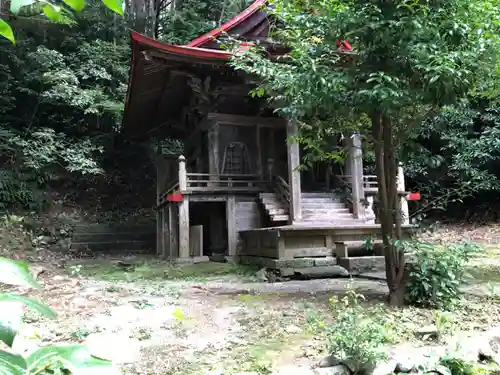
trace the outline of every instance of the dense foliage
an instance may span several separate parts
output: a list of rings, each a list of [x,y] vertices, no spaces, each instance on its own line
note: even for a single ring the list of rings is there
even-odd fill
[[[465,243],[448,246],[437,246],[432,244],[415,242],[410,244],[411,250],[415,257],[415,263],[413,264],[410,272],[406,298],[408,302],[414,305],[447,310],[453,308],[458,301],[461,295],[460,288],[465,281],[466,273],[466,267],[473,256],[478,254],[481,250],[477,245],[470,243]]]
[[[373,146],[378,187],[378,217],[380,221],[386,262],[386,271],[391,304],[400,305],[404,303],[405,264],[403,248],[400,244],[402,237],[401,217],[396,177],[398,161],[405,142],[415,136],[421,123],[443,108],[460,104],[474,88],[479,87],[483,79],[494,79],[495,58],[498,47],[498,29],[492,22],[499,13],[493,2],[481,0],[476,1],[454,0],[417,2],[401,1],[353,1],[347,0],[281,1],[271,1],[271,12],[283,26],[274,34],[280,43],[289,47],[290,52],[278,61],[270,59],[258,47],[237,55],[233,65],[257,77],[260,85],[254,94],[261,95],[266,94],[279,113],[300,125],[300,130],[309,134],[316,132],[316,139],[327,138],[336,133],[363,132]],[[348,40],[354,47],[353,51],[339,47],[339,40]],[[309,149],[321,158],[325,150],[318,147]]]
[[[0,41],[0,143],[3,164],[0,170],[0,203],[2,210],[14,207],[37,208],[45,201],[48,184],[83,175],[109,177],[116,183],[116,178],[109,176],[109,161],[121,158],[127,163],[131,160],[126,154],[134,147],[114,140],[119,135],[129,66],[129,50],[128,29],[133,23],[126,14],[124,19],[106,8],[100,0],[87,1],[82,11],[75,13],[70,8],[82,3],[77,1],[69,2],[65,11],[74,20],[71,25],[49,24],[45,15],[39,16],[31,9],[9,20],[16,34],[17,44],[14,48],[5,38]],[[415,131],[404,145],[401,153],[411,185],[425,193],[421,211],[442,207],[480,192],[499,191],[497,137],[500,121],[498,97],[498,63],[491,66],[490,79],[485,79],[471,91],[468,100],[457,106],[449,106],[441,113],[415,127]],[[223,1],[177,0],[175,10],[160,18],[161,39],[173,43],[184,43],[224,22],[250,4],[252,0],[227,0]],[[315,120],[310,127],[303,126],[301,137],[310,150],[328,150],[330,129],[338,127],[340,122],[348,127],[367,126],[367,117],[350,114],[347,121],[341,116],[324,120],[313,115],[334,105],[336,111],[349,97],[334,98],[305,95],[300,98],[308,101],[309,117]],[[484,17],[491,16],[492,25],[498,25],[497,3],[483,1]],[[320,68],[305,65],[312,75],[320,78],[318,86],[327,89],[331,82]],[[319,53],[328,52],[319,38],[303,41]],[[331,153],[309,154],[309,160],[330,156],[340,161],[335,148]],[[368,169],[374,166],[374,155],[367,151],[365,164]],[[81,186],[90,186],[86,181],[94,182],[95,178],[79,178]],[[282,76],[284,88],[290,81],[291,71]],[[135,147],[134,152],[148,154],[146,150]],[[299,100],[296,110],[304,110]],[[305,74],[304,85],[311,77]],[[302,22],[312,22],[307,17]],[[287,20],[294,17],[293,11]],[[293,116],[302,114],[284,113]]]
[[[128,81],[130,53],[129,36],[130,17],[119,17],[97,0],[92,0],[79,12],[71,14],[72,25],[52,24],[37,16],[13,18],[11,22],[16,34],[16,46],[0,38],[0,146],[3,164],[0,168],[0,209],[24,208],[38,209],[47,201],[48,186],[59,186],[68,181],[74,181],[79,189],[89,192],[102,183],[116,186],[121,183],[126,191],[133,180],[151,181],[146,179],[149,145],[131,145],[120,139],[121,124]],[[210,3],[198,0],[177,1],[178,6],[171,15],[162,18],[162,39],[174,43],[184,43],[225,21],[246,7],[249,1],[235,0]],[[133,172],[120,171],[120,177],[115,174],[118,163],[122,169],[128,168],[141,176],[137,179]],[[94,199],[82,190],[79,195]]]
[[[6,208],[16,204],[31,207],[41,201],[37,195],[39,188],[67,173],[99,174],[101,170],[97,157],[101,154],[115,132],[119,131],[128,72],[128,50],[125,24],[121,19],[115,20],[110,11],[105,11],[97,4],[88,8],[79,15],[80,28],[57,25],[36,24],[27,23],[18,25],[18,46],[12,46],[6,41],[0,41],[0,89],[1,93],[0,110],[0,135],[3,161],[0,184],[1,204]],[[114,26],[114,32],[110,33],[100,27]]]

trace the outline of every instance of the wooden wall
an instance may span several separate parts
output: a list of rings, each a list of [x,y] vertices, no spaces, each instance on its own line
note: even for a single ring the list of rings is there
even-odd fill
[[[251,229],[258,228],[262,227],[262,222],[260,206],[257,198],[253,197],[249,197],[237,196],[235,206],[235,227],[236,233],[246,230]],[[236,246],[237,250],[241,245],[241,241],[238,234],[236,234]]]

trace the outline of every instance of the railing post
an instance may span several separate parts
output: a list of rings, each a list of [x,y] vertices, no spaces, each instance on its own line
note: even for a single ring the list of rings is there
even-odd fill
[[[179,185],[179,189],[182,193],[183,192],[187,190],[187,182],[186,165],[186,161],[185,157],[182,155],[178,157],[179,165],[178,175]]]
[[[329,191],[330,193],[331,187],[331,177],[333,170],[332,166],[329,161],[326,168],[326,177],[325,175],[327,191]]]
[[[274,171],[274,160],[271,158],[270,157],[267,161],[267,166],[269,182],[272,183],[273,179]]]
[[[298,169],[300,166],[300,149],[296,139],[295,139],[298,135],[298,124],[294,121],[288,121],[286,129],[287,133],[287,143],[288,165],[288,181],[290,193],[290,206],[289,204],[290,220],[291,224],[293,224],[302,221],[301,206],[301,175]]]
[[[349,139],[349,165],[353,212],[354,218],[365,220],[365,213],[363,202],[365,198],[363,169],[362,152],[362,142],[359,133],[353,133]]]
[[[402,195],[400,196],[400,200],[401,222],[404,224],[409,224],[409,210],[408,203],[406,199],[406,196]],[[397,186],[398,194],[400,193],[398,192],[403,192],[406,190],[405,183],[404,169],[403,168],[402,163],[399,163],[398,169],[397,172]]]
[[[190,254],[190,247],[189,242],[190,232],[189,203],[189,195],[184,195],[179,205],[179,258],[189,258]],[[185,193],[187,189],[186,159],[182,154],[179,158],[179,189],[181,193]]]

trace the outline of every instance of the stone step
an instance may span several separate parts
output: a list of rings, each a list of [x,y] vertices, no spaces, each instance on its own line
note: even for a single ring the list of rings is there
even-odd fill
[[[71,245],[71,250],[89,250],[97,252],[111,252],[118,251],[151,252],[154,247],[154,242],[148,241],[107,241],[103,242],[73,242]]]
[[[101,233],[92,233],[76,232],[72,237],[72,241],[76,243],[108,242],[116,242],[139,241],[147,241],[156,238],[156,232],[151,232],[145,233],[137,232],[119,233],[121,232]]]
[[[142,225],[134,224],[112,225],[95,223],[91,223],[87,224],[80,223],[72,226],[72,232],[75,234],[89,234],[96,233],[94,234],[113,233],[120,233],[141,232],[139,233],[148,232],[155,232],[155,225]]]

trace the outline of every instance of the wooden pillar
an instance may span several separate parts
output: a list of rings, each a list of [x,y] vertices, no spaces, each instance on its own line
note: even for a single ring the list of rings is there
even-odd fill
[[[209,174],[214,175],[219,174],[220,163],[219,156],[219,125],[215,124],[208,132],[208,142]],[[210,180],[217,180],[217,177],[211,175]]]
[[[179,188],[180,192],[184,194],[182,200],[179,204],[179,258],[189,258],[190,253],[189,240],[190,235],[189,208],[189,196],[185,194],[187,187],[187,183],[186,166],[185,157],[181,155],[179,158]]]
[[[167,213],[168,217],[168,234],[169,258],[173,259],[179,257],[178,236],[178,215],[176,210],[178,205],[169,204]]]
[[[298,133],[298,127],[296,122],[288,121],[287,124],[287,143],[288,165],[288,181],[290,189],[290,205],[289,209],[290,215],[290,221],[292,224],[301,221],[301,183],[300,172],[298,169],[300,166],[300,151],[298,142],[296,140]]]
[[[162,253],[162,235],[163,225],[162,210],[157,208],[156,209],[156,254],[159,255]],[[159,202],[160,204],[161,184],[160,185],[161,172],[159,158],[157,158],[156,163],[156,205],[158,208]]]
[[[267,164],[268,182],[272,184],[274,176],[275,171],[274,170],[274,160],[270,158],[270,159],[267,160]]]
[[[167,258],[171,256],[170,236],[172,235],[171,230],[171,218],[169,212],[171,204],[162,208],[162,214],[163,220],[161,242],[162,240],[162,250],[161,255],[163,258]]]
[[[164,209],[158,209],[157,207],[156,212],[156,254],[160,256],[162,255],[163,251],[163,239],[164,223],[164,219],[165,221],[163,214],[164,213]]]
[[[236,200],[234,195],[230,195],[227,199],[226,206],[227,230],[227,255],[232,257],[236,256],[237,240],[236,217]]]
[[[400,206],[402,218],[401,217],[401,222],[404,224],[408,224],[410,223],[409,216],[409,211],[408,202],[405,196],[404,195],[400,195]],[[397,188],[398,192],[404,192],[406,188],[405,185],[405,181],[404,170],[402,164],[400,163],[398,167],[397,182]]]
[[[353,133],[349,139],[349,162],[351,191],[352,195],[353,215],[355,219],[365,219],[364,208],[363,202],[365,198],[364,193],[363,172],[362,149],[362,142],[359,133]]]
[[[262,181],[264,178],[263,158],[262,157],[263,152],[261,142],[261,128],[259,124],[257,124],[256,127],[256,140],[257,162],[256,160],[257,166],[257,173]]]

